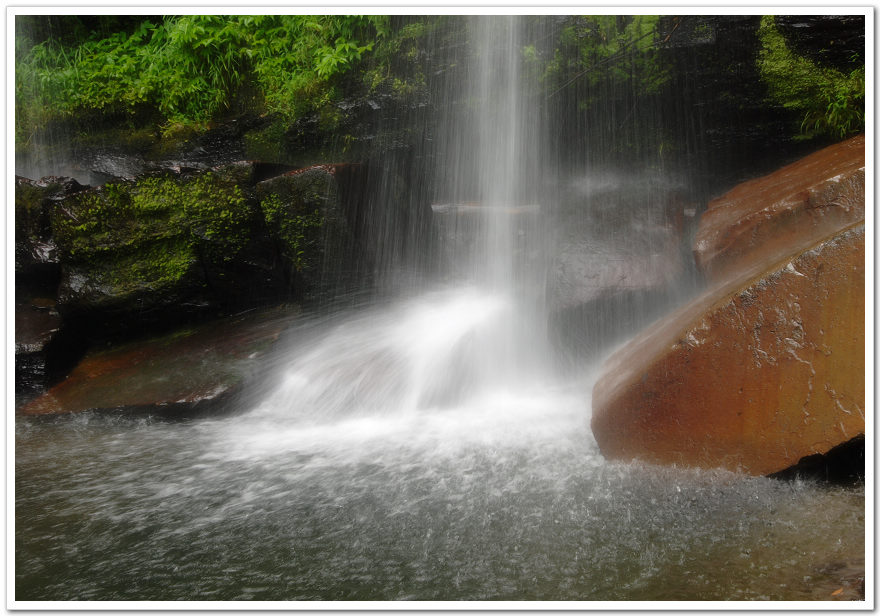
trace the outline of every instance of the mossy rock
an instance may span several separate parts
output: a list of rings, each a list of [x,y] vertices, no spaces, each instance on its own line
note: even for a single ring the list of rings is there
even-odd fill
[[[233,176],[206,173],[193,176],[168,174],[144,177],[135,181],[110,184],[74,195],[63,200],[52,219],[52,232],[58,247],[63,272],[60,295],[61,310],[70,314],[102,314],[109,319],[136,318],[166,309],[183,312],[191,308],[222,304],[210,288],[209,277],[231,264],[251,239],[256,211]]]
[[[258,183],[256,192],[269,234],[284,262],[288,277],[294,282],[299,281],[307,287],[331,284],[345,267],[356,242],[346,216],[342,191],[336,176],[341,166],[321,165],[295,171]]]
[[[288,128],[288,123],[280,119],[258,128],[247,132],[243,135],[243,139],[245,156],[250,160],[256,160],[279,163],[288,161],[291,157],[285,150],[283,146],[284,135]]]
[[[183,299],[180,295],[184,288],[204,287],[204,280],[196,254],[182,237],[169,237],[141,243],[126,250],[122,248],[104,252],[108,257],[72,263],[64,267],[59,300],[67,310],[78,309],[85,311],[126,311],[135,305],[141,310],[179,301]]]

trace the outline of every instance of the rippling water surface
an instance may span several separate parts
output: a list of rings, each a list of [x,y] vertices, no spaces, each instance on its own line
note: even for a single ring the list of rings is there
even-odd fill
[[[264,395],[233,416],[177,422],[84,414],[50,421],[16,418],[15,592],[17,600],[652,600],[829,599],[847,569],[864,564],[864,490],[747,477],[720,471],[700,471],[605,462],[589,432],[591,369],[540,372],[526,363],[496,371],[505,354],[492,345],[492,331],[522,325],[502,298],[470,290],[430,296],[322,325],[325,333],[283,351]]]

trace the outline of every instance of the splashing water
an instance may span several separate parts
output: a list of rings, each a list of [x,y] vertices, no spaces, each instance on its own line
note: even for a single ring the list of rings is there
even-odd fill
[[[522,361],[517,364],[519,371],[511,369],[510,346],[503,344],[517,318],[512,298],[465,288],[427,294],[380,310],[368,310],[337,325],[311,347],[296,354],[279,372],[280,385],[249,414],[228,422],[228,434],[220,448],[231,455],[257,457],[294,451],[357,452],[380,450],[394,441],[394,447],[427,447],[435,454],[467,444],[502,443],[508,439],[524,441],[546,436],[548,442],[570,430],[572,421],[584,422],[584,391],[574,391],[549,370],[526,369]],[[539,340],[535,340],[531,351],[540,356]]]

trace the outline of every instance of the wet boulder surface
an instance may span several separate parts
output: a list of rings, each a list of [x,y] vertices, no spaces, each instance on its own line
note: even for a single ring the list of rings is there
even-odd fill
[[[284,265],[282,271],[286,284],[308,288],[315,292],[330,288],[343,281],[352,279],[358,263],[358,236],[356,232],[358,191],[356,187],[362,176],[361,166],[356,164],[322,164],[295,170],[258,182],[255,187],[256,200],[271,243]]]
[[[61,319],[52,298],[23,296],[19,295],[16,299],[15,308],[15,365],[16,391],[24,395],[29,395],[40,391],[48,384],[50,368],[49,363],[49,346],[56,337],[61,325]]]
[[[803,162],[809,181],[805,188],[776,175],[751,182],[730,192],[737,195],[740,215],[728,218],[728,229],[749,228],[749,233],[731,235],[755,241],[757,256],[743,248],[722,267],[706,269],[717,281],[696,299],[640,333],[607,361],[593,391],[592,430],[602,452],[607,458],[702,467],[721,467],[757,475],[777,473],[865,434],[865,337],[865,232],[863,222],[841,223],[840,219],[857,218],[864,209],[858,161],[848,163],[852,181],[846,180],[833,155],[827,168],[811,165],[818,159],[830,160],[827,151]],[[791,216],[790,210],[807,207],[831,214]],[[840,145],[841,156],[849,156],[858,139]],[[723,228],[710,208],[706,215],[717,230]],[[776,244],[768,249],[760,240],[763,232]],[[788,195],[772,189],[782,183],[794,192]],[[801,205],[775,208],[776,203]],[[776,233],[761,229],[765,224]]]
[[[296,317],[297,309],[274,308],[220,319],[165,335],[89,352],[67,377],[42,395],[22,406],[18,413],[25,415],[54,415],[86,411],[110,411],[143,412],[172,418],[186,417],[205,412],[216,412],[219,405],[227,405],[232,397],[238,395],[258,377],[260,363],[270,352],[285,330]]]
[[[36,181],[21,177],[15,177],[15,301],[14,305],[16,394],[31,395],[42,390],[52,378],[52,374],[68,355],[76,355],[79,351],[76,344],[65,346],[59,333],[62,325],[57,303],[57,294],[61,268],[58,252],[51,230],[51,217],[58,204],[68,197],[87,188],[72,179],[52,176]]]

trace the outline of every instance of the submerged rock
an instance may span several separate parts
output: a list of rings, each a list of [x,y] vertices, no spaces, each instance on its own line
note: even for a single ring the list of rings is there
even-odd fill
[[[698,266],[712,283],[736,275],[744,268],[782,258],[792,252],[792,246],[810,244],[864,218],[865,140],[862,135],[819,151],[771,174],[739,185],[721,197],[711,202],[700,220],[695,241],[694,255]]]
[[[90,410],[137,410],[172,416],[184,415],[227,400],[257,375],[258,362],[269,350],[296,315],[296,311],[275,309],[219,320],[164,336],[87,354],[66,379],[20,409],[19,413],[27,415],[61,414]]]
[[[656,463],[725,468],[762,476],[785,469],[809,455],[825,452],[865,432],[864,387],[865,260],[864,225],[858,224],[758,273],[753,271],[704,293],[701,297],[656,324],[611,357],[593,391],[592,429],[603,455],[612,459],[640,459]]]

